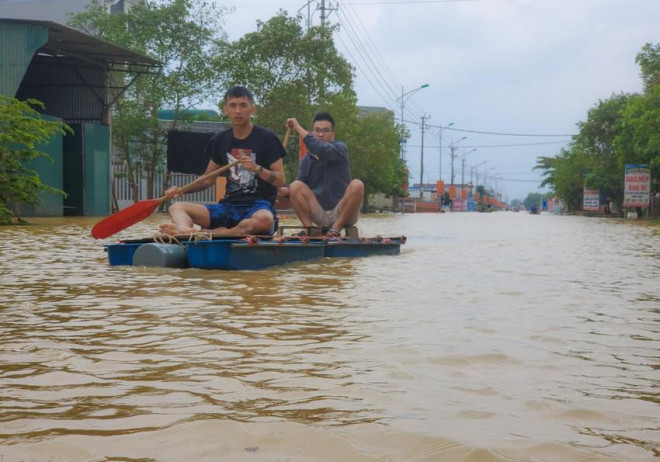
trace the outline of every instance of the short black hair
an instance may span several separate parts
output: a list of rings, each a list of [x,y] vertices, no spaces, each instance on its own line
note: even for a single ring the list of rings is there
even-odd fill
[[[324,121],[329,121],[331,124],[332,129],[334,130],[335,126],[335,122],[333,117],[327,112],[319,112],[314,116],[313,120],[313,124],[317,121],[321,121],[326,120]]]
[[[226,91],[224,98],[225,104],[229,98],[236,98],[247,97],[250,103],[254,104],[254,98],[252,93],[246,88],[242,86],[235,86]]]

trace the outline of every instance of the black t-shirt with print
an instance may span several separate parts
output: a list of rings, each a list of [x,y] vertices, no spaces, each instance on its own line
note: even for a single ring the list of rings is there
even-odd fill
[[[250,135],[244,139],[236,139],[231,128],[213,136],[206,147],[205,152],[215,163],[222,166],[240,157],[241,153],[252,156],[252,161],[268,170],[273,163],[286,156],[286,152],[278,138],[274,132],[266,128],[254,125]],[[239,164],[232,167],[224,174],[227,179],[226,193],[223,202],[239,204],[252,202],[258,199],[265,199],[274,204],[277,196],[277,188],[273,185],[247,170]]]

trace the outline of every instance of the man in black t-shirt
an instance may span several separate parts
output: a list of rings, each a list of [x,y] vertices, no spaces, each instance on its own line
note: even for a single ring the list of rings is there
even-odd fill
[[[228,178],[225,197],[216,204],[202,204],[183,202],[176,202],[168,209],[172,222],[159,225],[160,232],[172,235],[186,235],[195,231],[194,225],[200,226],[201,230],[224,235],[273,234],[276,216],[274,205],[278,189],[286,184],[282,158],[287,154],[275,133],[270,130],[253,124],[251,118],[256,110],[251,92],[243,87],[236,86],[227,91],[224,100],[224,111],[231,121],[232,127],[213,136],[205,149],[210,158],[205,174],[212,172],[223,166],[236,160],[240,161],[223,174]],[[185,192],[196,192],[206,189],[215,183],[214,177],[203,182],[195,188]],[[175,198],[181,195],[180,188],[175,186],[164,192],[168,198]]]

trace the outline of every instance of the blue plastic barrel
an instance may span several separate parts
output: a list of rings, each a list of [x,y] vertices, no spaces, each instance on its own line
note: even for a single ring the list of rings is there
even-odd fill
[[[177,244],[148,243],[140,246],[135,252],[133,256],[133,266],[163,267],[174,268],[187,268],[189,265],[185,247]]]

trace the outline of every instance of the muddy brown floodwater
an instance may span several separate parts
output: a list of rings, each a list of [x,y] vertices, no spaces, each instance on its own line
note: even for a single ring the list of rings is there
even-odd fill
[[[88,236],[95,219],[32,218],[33,226],[0,227],[0,462],[19,462],[404,461],[649,461],[660,455],[660,229],[593,218],[500,212],[363,216],[359,225],[362,235],[408,236],[400,255],[301,263],[259,271],[234,272],[108,266],[102,244]],[[116,237],[147,237],[164,217],[152,217]]]

